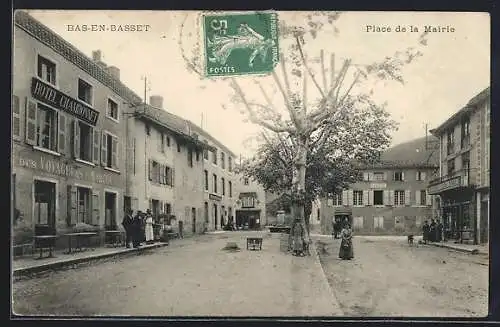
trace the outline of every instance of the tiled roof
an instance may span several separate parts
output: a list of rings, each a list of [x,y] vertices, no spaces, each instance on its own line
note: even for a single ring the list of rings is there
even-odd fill
[[[227,153],[231,155],[232,157],[236,157],[236,155],[231,150],[209,134],[209,133],[197,125],[192,122],[188,120],[189,127],[191,131],[207,139],[208,139],[218,147],[223,150]]]

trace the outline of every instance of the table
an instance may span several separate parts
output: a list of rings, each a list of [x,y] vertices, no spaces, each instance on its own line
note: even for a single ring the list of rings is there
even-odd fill
[[[260,237],[250,237],[248,238],[247,239],[247,249],[248,251],[251,246],[253,251],[257,249],[262,250],[262,238]]]
[[[81,241],[84,238],[89,238],[98,234],[94,232],[79,232],[75,233],[68,233],[63,235],[68,237],[68,251],[64,253],[68,254],[72,253],[72,243],[71,241],[72,237],[76,237],[77,243],[75,249],[75,250],[78,249],[82,252]]]
[[[50,240],[50,242],[48,242],[48,246],[38,246],[40,249],[40,255],[38,259],[44,258],[43,257],[43,250],[44,248],[48,248],[49,249],[49,253],[48,257],[50,258],[54,257],[52,253],[53,246],[53,242],[52,241],[56,239],[59,236],[55,235],[36,235],[38,236],[34,236],[35,240],[43,241],[44,240]],[[35,244],[37,243],[36,241]]]
[[[112,241],[111,243],[113,247],[122,246],[121,237],[122,232],[119,230],[107,230],[109,231],[105,231],[106,236],[108,236],[109,235]]]

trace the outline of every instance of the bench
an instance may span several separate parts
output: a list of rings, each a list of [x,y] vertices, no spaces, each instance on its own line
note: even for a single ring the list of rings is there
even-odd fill
[[[23,257],[27,254],[33,255],[34,244],[33,242],[31,243],[27,243],[15,245],[13,247],[13,256],[16,257]]]
[[[250,250],[262,250],[262,238],[260,237],[248,237],[247,240],[247,245],[246,247],[248,251],[251,248],[249,247],[253,248]]]
[[[39,259],[43,258],[43,249],[49,249],[48,257],[53,257],[53,251],[55,247],[55,242],[57,238],[55,228],[51,226],[47,225],[36,225],[35,228],[33,250],[40,250],[40,254]]]

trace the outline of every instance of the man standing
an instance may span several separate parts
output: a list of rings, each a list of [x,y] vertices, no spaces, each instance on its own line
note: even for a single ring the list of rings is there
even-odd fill
[[[133,219],[132,214],[133,212],[131,208],[127,208],[126,213],[124,217],[122,222],[122,226],[124,227],[126,235],[126,241],[125,239],[126,248],[130,248],[130,244],[132,240],[132,233],[131,226],[132,228]]]
[[[131,227],[131,232],[132,236],[133,246],[135,248],[139,247],[142,240],[141,230],[142,220],[141,215],[142,217],[142,211],[138,210],[136,214],[133,218],[132,226]]]
[[[426,220],[423,225],[422,227],[423,237],[423,242],[426,244],[429,239],[429,235],[430,227],[427,220]]]

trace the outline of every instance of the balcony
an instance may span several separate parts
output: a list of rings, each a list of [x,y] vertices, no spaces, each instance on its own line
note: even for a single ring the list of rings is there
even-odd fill
[[[428,194],[432,195],[441,193],[441,192],[459,188],[471,186],[470,181],[470,170],[463,169],[454,172],[451,174],[433,179],[429,183],[428,190]]]

